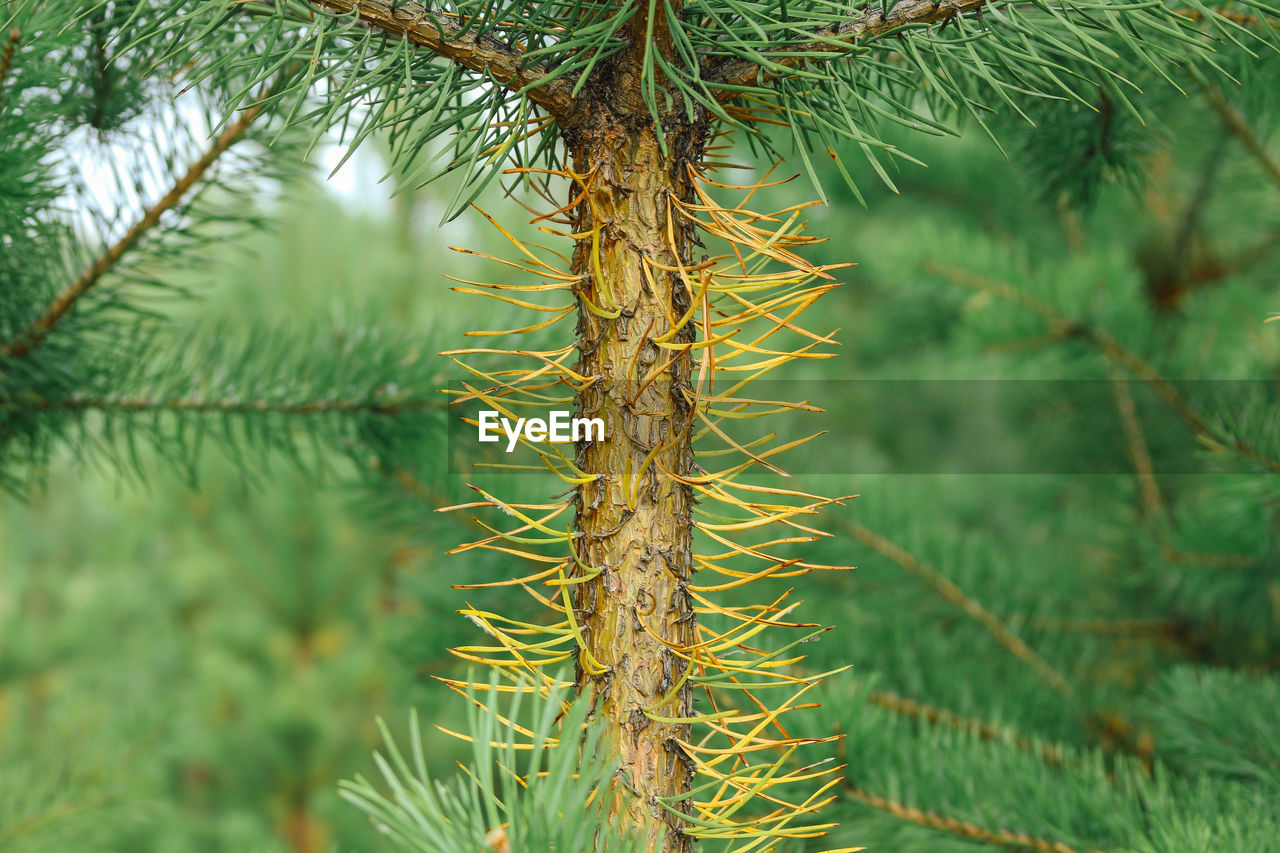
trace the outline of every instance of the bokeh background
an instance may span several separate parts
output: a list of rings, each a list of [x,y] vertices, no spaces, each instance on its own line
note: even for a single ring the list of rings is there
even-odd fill
[[[1227,107],[1246,117],[1263,151],[1251,150],[1204,92],[1154,94],[1159,122],[1144,128],[1119,109],[1105,121],[1048,104],[1036,128],[997,126],[1007,157],[982,133],[906,147],[929,166],[902,165],[890,190],[865,168],[865,209],[833,176],[829,204],[811,209],[810,232],[832,238],[811,253],[817,263],[856,262],[824,309],[843,342],[839,357],[797,369],[841,431],[793,454],[798,486],[820,493],[861,495],[831,512],[813,558],[856,569],[794,579],[808,618],[837,627],[807,649],[811,668],[854,667],[829,683],[808,723],[814,734],[846,733],[837,840],[896,851],[985,850],[992,841],[903,815],[905,803],[1015,835],[1123,839],[1142,809],[1107,783],[1158,761],[1174,779],[1141,807],[1171,815],[1168,833],[1228,832],[1231,808],[1274,806],[1280,778],[1275,717],[1280,638],[1280,479],[1256,457],[1280,458],[1273,389],[1280,378],[1280,325],[1263,322],[1280,308],[1280,175],[1269,171],[1280,154],[1272,97],[1256,86],[1225,91]],[[452,587],[506,576],[501,560],[444,554],[471,537],[465,514],[434,511],[469,498],[442,413],[428,426],[412,476],[371,479],[348,458],[295,459],[268,446],[233,459],[211,442],[192,471],[168,463],[144,444],[111,441],[109,454],[58,452],[44,482],[0,501],[0,803],[0,850],[331,852],[384,849],[376,827],[337,796],[336,780],[371,771],[379,715],[401,734],[411,705],[429,721],[457,728],[466,704],[435,679],[465,671],[446,649],[475,639],[477,629],[454,611],[473,598],[520,613],[518,595]],[[486,261],[448,251],[449,245],[499,252],[502,238],[476,217],[440,223],[451,188],[437,185],[390,198],[377,145],[367,146],[327,183],[338,149],[320,149],[313,168],[247,203],[262,213],[263,227],[222,240],[200,267],[180,273],[195,295],[165,305],[177,336],[235,327],[246,314],[306,336],[315,317],[374,328],[408,343],[411,359],[444,387],[457,373],[435,352],[465,344],[464,331],[495,326],[492,308],[451,290],[443,273],[482,279]],[[1194,400],[1212,429],[1245,436],[1255,455],[1209,447],[1145,379],[1116,361],[1114,343],[1162,379],[1250,380],[1216,403],[1207,382]],[[1027,380],[1026,392],[918,410],[907,380]],[[530,216],[495,185],[479,203],[514,229]],[[429,736],[431,766],[446,776],[466,750],[449,736]],[[1087,379],[1103,389],[1055,420],[1066,389]],[[813,195],[803,177],[773,193],[778,208]],[[845,395],[843,382],[885,379],[885,396]],[[1043,749],[1074,756],[1074,771],[1053,775]],[[1238,844],[1200,849],[1268,850],[1265,827]],[[1221,793],[1242,780],[1263,786],[1261,801]],[[1207,757],[1204,739],[1240,747]]]

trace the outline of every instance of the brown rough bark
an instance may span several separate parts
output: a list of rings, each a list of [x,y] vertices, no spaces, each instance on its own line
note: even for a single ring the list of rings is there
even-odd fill
[[[579,239],[572,266],[579,276],[578,372],[598,379],[578,399],[578,416],[604,419],[606,440],[578,446],[577,465],[596,478],[578,489],[574,547],[579,561],[601,573],[572,587],[574,613],[584,641],[576,672],[579,692],[594,696],[595,712],[611,728],[619,751],[622,817],[638,828],[651,850],[684,853],[693,848],[680,820],[657,801],[689,791],[694,766],[677,742],[691,738],[688,722],[661,722],[648,715],[686,720],[693,714],[691,685],[681,682],[687,663],[672,650],[695,644],[696,618],[687,588],[692,568],[692,490],[672,476],[693,472],[692,413],[686,395],[692,362],[687,352],[663,367],[677,352],[655,344],[689,308],[692,295],[675,268],[690,263],[692,234],[672,207],[672,199],[691,200],[689,167],[701,158],[706,136],[705,118],[691,123],[681,115],[665,120],[666,153],[640,95],[638,51],[589,94],[564,134],[574,171],[588,188],[574,211],[579,235],[598,229],[598,239]],[[670,339],[674,343],[692,343],[695,329],[691,323]],[[655,44],[662,48],[667,37],[656,31]],[[601,316],[586,306],[593,306],[617,317]],[[643,384],[656,368],[660,378]]]

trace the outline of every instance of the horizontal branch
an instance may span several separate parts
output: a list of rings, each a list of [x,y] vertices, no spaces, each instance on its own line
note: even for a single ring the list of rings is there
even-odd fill
[[[1052,326],[1058,336],[1082,340],[1095,346],[1105,357],[1145,382],[1183,421],[1199,440],[1211,449],[1230,449],[1280,475],[1280,461],[1267,456],[1239,438],[1225,444],[1218,438],[1198,410],[1153,366],[1109,334],[1072,319],[1057,309],[1005,282],[993,280],[973,272],[928,259],[922,265],[924,271],[950,282],[984,292],[1037,314]]]
[[[0,51],[0,89],[2,89],[7,79],[10,72],[15,51],[20,41],[21,33],[17,28],[12,28],[9,34],[9,37]]]
[[[0,346],[0,357],[22,358],[40,346],[71,310],[121,259],[143,236],[158,224],[165,213],[177,206],[198,183],[211,166],[244,134],[262,108],[256,106],[247,109],[218,135],[209,149],[180,176],[165,195],[158,201],[90,266],[74,281],[59,292],[40,317],[25,331],[11,341]]]
[[[857,540],[932,586],[943,599],[959,609],[983,627],[1003,647],[1030,667],[1061,695],[1069,696],[1072,690],[1065,678],[1050,664],[1018,637],[994,614],[977,601],[969,596],[956,584],[932,566],[920,560],[899,546],[859,523],[846,521],[839,524],[840,528]]]
[[[1038,742],[1026,736],[1002,729],[984,721],[960,715],[948,710],[927,704],[886,691],[872,690],[867,693],[866,701],[903,717],[923,720],[929,724],[948,726],[965,732],[986,741],[1009,742],[1020,751],[1039,756],[1045,763],[1059,768],[1064,762],[1062,749],[1052,744]]]
[[[537,86],[539,80],[550,72],[544,64],[525,62],[522,52],[491,37],[463,31],[465,27],[454,20],[429,11],[421,3],[380,0],[310,0],[312,6],[345,15],[357,15],[360,21],[391,36],[407,39],[411,43],[428,49],[468,70],[490,74],[499,83],[512,90],[525,90],[528,98],[556,116],[567,115],[572,105],[571,89],[564,79]]]
[[[849,797],[902,820],[935,830],[944,831],[971,840],[991,845],[1016,848],[1044,853],[1076,853],[1076,849],[1060,841],[1054,841],[1004,829],[988,829],[960,819],[924,810],[859,789],[846,781],[844,788]]]
[[[810,59],[824,56],[833,57],[850,51],[857,42],[889,34],[905,26],[944,22],[970,11],[977,11],[993,0],[901,0],[888,8],[874,3],[852,18],[832,24],[814,31],[810,40],[760,52],[775,66],[767,68],[749,59],[729,59],[712,68],[704,77],[710,86],[723,87],[719,94],[720,101],[730,101],[739,94],[736,88],[755,85],[761,76],[766,80],[783,76],[783,69],[795,67]],[[1216,8],[1213,14],[1240,26],[1276,26],[1276,21]],[[1177,9],[1172,13],[1191,21],[1201,21],[1205,16],[1197,10]]]
[[[1166,637],[1175,633],[1179,627],[1177,623],[1168,619],[1122,618],[1118,619],[1098,618],[1074,618],[1038,617],[1031,620],[1031,626],[1037,629],[1089,635],[1138,637]]]
[[[0,831],[0,843],[7,844],[22,835],[31,833],[58,821],[67,819],[88,809],[93,809],[118,799],[115,795],[100,795],[84,802],[63,802],[53,805],[45,811],[24,819]]]
[[[1227,100],[1222,91],[1216,84],[1205,84],[1204,89],[1209,102],[1228,130],[1237,137],[1272,180],[1280,187],[1280,159],[1269,151],[1264,141],[1255,130],[1241,111]]]
[[[45,411],[73,411],[164,412],[207,414],[268,414],[294,416],[361,413],[391,416],[445,408],[443,401],[414,399],[397,401],[357,398],[292,402],[261,400],[242,401],[234,398],[212,400],[193,398],[159,399],[143,397],[105,397],[97,398],[74,396],[59,398],[32,396],[16,402],[20,405]],[[0,397],[0,409],[8,402]]]
[[[846,53],[858,41],[885,35],[907,25],[941,22],[968,11],[975,10],[987,4],[990,0],[901,0],[888,8],[873,4],[851,19],[835,23],[815,31],[813,40],[763,52],[774,65],[791,68],[817,55]],[[780,71],[766,69],[755,62],[745,59],[731,59],[713,68],[706,76],[709,85],[731,87],[720,92],[720,100],[730,100],[738,94],[731,88],[754,85],[761,74],[767,79],[781,76]]]

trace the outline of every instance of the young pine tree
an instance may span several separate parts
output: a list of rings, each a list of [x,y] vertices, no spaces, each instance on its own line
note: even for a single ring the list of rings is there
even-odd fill
[[[296,451],[294,422],[308,418],[318,447],[336,446],[393,473],[428,407],[421,368],[376,336],[342,338],[339,360],[298,338],[230,353],[215,339],[205,351],[174,345],[175,359],[155,375],[140,371],[148,317],[123,284],[162,284],[164,264],[187,265],[220,223],[238,220],[233,195],[287,165],[333,129],[355,146],[376,132],[388,138],[404,186],[454,173],[458,189],[448,213],[461,214],[491,184],[526,190],[547,247],[494,223],[512,244],[501,282],[467,281],[461,289],[534,314],[533,321],[471,334],[499,343],[449,352],[465,376],[455,399],[516,415],[567,405],[606,424],[606,440],[531,450],[555,489],[520,501],[478,487],[476,507],[516,519],[457,549],[499,551],[525,567],[484,585],[524,586],[553,616],[536,624],[469,606],[488,644],[457,649],[462,658],[496,667],[503,677],[455,686],[493,711],[500,693],[527,691],[560,705],[559,668],[567,662],[618,767],[609,807],[649,850],[688,851],[700,838],[746,852],[821,833],[837,768],[800,759],[797,749],[814,741],[787,728],[821,675],[798,668],[797,645],[823,629],[796,616],[788,590],[745,597],[738,590],[824,568],[795,547],[824,534],[804,520],[833,501],[780,482],[773,458],[803,439],[735,439],[734,422],[811,404],[753,396],[748,384],[793,360],[830,357],[834,330],[808,328],[798,318],[833,287],[832,267],[806,261],[801,203],[754,211],[775,181],[764,170],[789,149],[825,200],[817,161],[830,159],[859,195],[836,151],[854,143],[884,182],[905,151],[886,141],[886,125],[945,135],[959,119],[979,125],[1048,97],[1141,114],[1139,75],[1213,74],[1219,50],[1266,50],[1275,38],[1263,3],[1050,4],[1017,0],[916,0],[861,6],[819,2],[460,2],[139,0],[88,4],[9,2],[0,88],[1,151],[19,203],[4,206],[4,299],[0,309],[6,459],[46,455],[56,438],[80,441],[89,410],[113,424],[145,422],[156,442],[184,461],[192,444],[212,437]],[[137,166],[96,215],[53,232],[58,198],[101,188],[48,164],[73,129],[108,135],[147,108],[175,127],[162,175]],[[734,182],[728,139],[747,145],[759,173]],[[215,175],[231,193],[207,191]],[[82,238],[97,226],[102,246]]]

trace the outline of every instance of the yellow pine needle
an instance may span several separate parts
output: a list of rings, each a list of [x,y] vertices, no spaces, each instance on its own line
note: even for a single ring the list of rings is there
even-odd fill
[[[460,293],[484,296],[518,307],[541,312],[552,313],[574,308],[573,304],[561,306],[545,306],[497,293],[492,293],[480,288],[468,287],[450,287],[451,291]]]
[[[671,323],[669,330],[653,339],[655,343],[670,341],[685,328],[695,315],[702,304],[706,293],[714,277],[708,273],[703,273],[700,283],[696,293],[684,315],[678,320]],[[645,258],[645,267],[658,265]],[[649,281],[652,282],[651,273]]]
[[[476,522],[495,535],[488,538],[460,545],[446,552],[448,554],[460,553],[469,549],[500,540],[513,541],[519,541],[513,535],[530,529],[528,525],[516,528],[507,532],[501,532],[477,520]],[[544,523],[562,512],[568,506],[566,503],[565,507],[538,520]],[[555,538],[548,539],[547,542],[557,542],[563,540],[563,535],[558,534]]]
[[[540,674],[538,683],[531,683],[527,680],[513,684],[494,684],[489,682],[479,683],[460,680],[439,676],[433,676],[434,680],[444,683],[459,692],[492,692],[508,694],[537,694],[541,696],[549,696],[554,691],[568,691],[575,685],[572,681],[560,681],[544,674]]]
[[[705,531],[709,537],[729,547],[731,551],[708,555],[700,555],[700,560],[717,561],[732,559],[737,556],[748,556],[763,560],[782,561],[786,558],[766,553],[760,549],[780,544],[805,543],[816,541],[816,537],[789,537],[772,540],[752,546],[744,546],[716,534],[712,531]],[[795,565],[815,570],[847,570],[854,567],[813,563],[802,561]]]
[[[833,345],[838,345],[838,341],[827,336],[821,336],[790,324],[790,319],[780,319],[773,314],[774,307],[768,305],[758,306],[732,291],[728,291],[725,295],[744,306],[744,310],[752,316],[761,316],[775,323],[780,328],[784,328],[822,343]],[[835,288],[830,286],[816,296],[820,296]]]
[[[558,665],[570,660],[574,657],[573,652],[568,652],[555,656],[546,656],[539,662],[533,663],[519,656],[515,656],[510,660],[506,660],[472,654],[465,648],[450,649],[450,653],[460,659],[481,665],[485,667],[518,669],[526,671],[536,671],[538,667]]]
[[[709,349],[720,343],[728,340],[738,333],[741,329],[734,329],[721,336],[706,339],[687,344],[669,342],[651,339],[654,344],[660,348],[670,350],[704,350]]]
[[[700,658],[695,655],[686,653],[678,646],[665,644],[672,654],[690,663],[725,674],[737,673],[774,679],[780,683],[793,684],[806,684],[806,679],[781,673],[761,671],[747,665],[740,666],[725,661],[719,658]],[[765,625],[758,626],[763,629]]]
[[[715,418],[718,422],[724,420],[751,420],[780,414],[791,411],[804,410],[801,406],[793,404],[778,406],[768,409],[753,408],[758,404],[750,402],[743,402],[728,409],[716,408],[708,404],[703,405],[702,409],[707,416]],[[707,403],[704,399],[699,403]]]
[[[702,527],[719,530],[750,529],[759,526],[759,522],[770,523],[774,521],[789,523],[788,519],[796,515],[815,514],[822,508],[829,505],[842,503],[840,498],[826,498],[816,502],[799,506],[786,506],[775,509],[756,504],[733,501],[736,504],[759,517],[751,522],[743,521],[728,525],[719,525],[701,524]],[[797,527],[816,534],[820,533],[809,528],[792,524]]]
[[[672,365],[687,355],[693,349],[693,344],[689,344],[676,351],[666,360],[652,369],[644,379],[639,387],[630,397],[630,402],[634,403],[649,385],[668,370]],[[657,339],[651,339],[656,343]]]
[[[780,716],[796,706],[799,699],[820,683],[820,679],[815,677],[811,680],[797,682],[803,685],[776,708],[766,714],[747,732],[734,734],[735,749],[721,749],[681,743],[681,745],[700,754],[706,754],[715,756],[706,762],[709,767],[714,767],[728,757],[763,748],[756,739],[764,731]],[[792,738],[793,748],[804,743],[815,743],[834,740],[837,736],[822,738]]]
[[[563,533],[527,516],[518,509],[519,504],[509,504],[501,501],[484,490],[474,485],[469,485],[469,488],[483,496],[490,504],[525,522],[528,527],[520,529],[535,529],[549,534],[558,539],[569,539],[569,533]],[[565,502],[554,515],[558,515],[563,509],[569,506]]]
[[[493,337],[511,334],[527,334],[548,328],[573,313],[575,309],[571,307],[560,315],[551,318],[540,323],[514,329],[500,330],[468,331],[464,332],[464,336],[473,337]]]
[[[724,432],[710,419],[702,411],[695,410],[695,414],[713,432],[722,439],[730,446],[753,461],[786,478],[791,476],[780,468],[768,462],[748,449],[739,444]]]
[[[738,575],[735,580],[720,584],[690,584],[688,588],[701,592],[717,592],[740,587],[756,581],[775,576],[784,577],[792,577],[807,573],[807,570],[779,574],[782,570],[795,564],[799,560],[791,560],[786,562],[767,567],[757,572],[748,574],[734,573]],[[713,567],[714,571],[731,574],[727,571]]]
[[[766,624],[774,627],[787,628],[807,628],[818,627],[817,623],[792,623],[757,615],[751,615],[749,611],[758,610],[765,612],[772,612],[768,608],[758,605],[736,607],[720,606],[696,592],[691,592],[692,597],[702,605],[699,612],[712,613],[746,622]],[[792,590],[788,590],[784,595],[789,595]]]
[[[726,338],[726,344],[736,352],[726,355],[721,361],[726,361],[743,353],[749,353],[785,357],[789,359],[826,359],[835,357],[836,353],[811,353],[812,348],[818,345],[818,341],[799,350],[789,351],[774,350],[757,346],[753,343],[744,343]]]
[[[639,468],[633,477],[627,477],[624,482],[624,498],[630,511],[635,511],[639,501],[639,494],[642,487],[645,474],[656,457],[658,453],[667,448],[679,438],[674,436],[667,441],[659,442],[647,453]]]
[[[575,274],[558,270],[535,259],[537,265],[531,266],[506,259],[476,250],[457,246],[449,246],[449,250],[466,255],[481,258],[509,268],[519,270],[537,278],[563,282],[570,285],[579,281],[581,277]]]
[[[508,531],[503,531],[490,525],[479,518],[473,517],[473,521],[479,526],[493,534],[495,538],[510,542],[534,545],[548,545],[562,542],[564,538],[563,534],[544,537],[520,536],[516,534],[528,528],[518,528]]]
[[[689,169],[691,176],[694,180],[719,188],[740,191],[745,190],[749,191],[746,197],[739,204],[737,209],[741,209],[758,190],[784,185],[799,177],[799,173],[772,182],[768,181],[769,176],[784,162],[780,160],[774,163],[759,181],[749,184],[730,184],[711,180],[690,165]]]
[[[578,661],[584,672],[594,677],[605,674],[609,671],[610,667],[599,662],[591,653],[578,627],[573,606],[566,606],[563,611],[567,617],[569,629],[573,636],[579,650]],[[562,570],[560,576],[561,581],[566,580]]]
[[[457,400],[459,403],[477,399],[495,409],[510,419],[514,420],[518,420],[518,416],[509,409],[497,402],[497,398],[484,391],[473,388],[468,382],[462,382],[463,388],[470,393],[470,397],[462,397]]]
[[[703,651],[714,653],[718,651],[730,649],[750,639],[768,627],[765,623],[746,623],[738,625],[719,635],[714,636],[709,640],[691,645],[672,643],[651,628],[644,618],[640,617],[639,622],[643,630],[664,646],[689,656],[686,660],[694,660],[693,656]],[[733,636],[738,631],[743,632],[738,636]],[[699,661],[705,660],[698,657]]]
[[[527,585],[521,585],[526,593],[541,605],[561,616],[568,605],[564,602],[563,590],[558,590],[549,598],[541,594],[533,588]],[[559,596],[562,602],[558,604],[553,600]]]
[[[488,611],[478,610],[468,603],[468,607],[457,611],[461,615],[481,620],[486,625],[498,630],[493,624],[498,622],[516,627],[500,629],[507,635],[546,633],[561,635],[569,633],[568,627],[550,626],[524,622],[507,617]]]
[[[527,248],[526,244],[513,235],[492,216],[476,205],[472,205],[480,214],[504,236],[513,246],[538,267],[557,276],[564,276],[569,280],[576,280],[577,276],[563,272],[548,264]]]
[[[696,554],[693,559],[697,564],[698,570],[712,572],[716,574],[731,578],[744,579],[746,583],[767,578],[784,579],[797,577],[809,574],[813,569],[803,567],[800,561],[786,561],[776,564],[758,572],[746,572],[727,568],[708,561]],[[719,591],[721,587],[714,585],[691,584],[689,588],[698,592]],[[794,570],[786,571],[780,570],[779,566],[796,566]],[[723,588],[735,588],[737,584]]]
[[[523,357],[533,357],[544,361],[549,360],[554,356],[565,356],[574,352],[575,348],[571,345],[559,349],[538,351],[532,350],[516,350],[485,348],[467,348],[443,351],[438,354],[442,356],[486,354],[513,355]]]
[[[830,498],[810,493],[794,490],[749,483],[743,483],[731,480],[725,480],[718,484],[721,488],[733,488],[756,493],[783,496],[797,497],[818,502],[825,501],[831,501],[838,502],[855,498],[860,495],[851,494],[835,498]]]
[[[787,352],[772,358],[744,364],[726,365],[722,363],[718,368],[722,372],[730,373],[749,372],[754,373],[753,380],[768,371],[794,360],[802,358],[826,359],[835,357],[835,353],[819,353],[811,354],[807,351],[818,344],[816,343],[795,352]]]
[[[743,306],[741,311],[722,320],[716,321],[714,325],[719,326],[730,324],[737,325],[758,317],[766,317],[781,327],[823,343],[838,345],[834,339],[818,335],[793,325],[790,321],[813,305],[818,299],[835,289],[839,285],[829,284],[821,284],[779,295],[759,303],[753,303],[732,289],[723,290],[724,295]],[[798,305],[787,318],[777,318],[773,316],[773,311]]]
[[[728,447],[710,449],[703,446],[695,446],[695,457],[702,459],[723,456],[738,453],[734,448]],[[730,475],[726,472],[715,475],[710,475],[698,477],[684,477],[679,479],[687,485],[691,485],[699,483],[708,483],[722,481]],[[776,433],[768,433],[760,437],[744,444],[742,446],[752,449],[768,443],[778,437]]]
[[[533,744],[512,743],[505,741],[490,740],[489,744],[491,748],[496,749],[510,748],[523,751],[533,751]],[[444,726],[437,724],[434,726],[439,731],[451,737],[464,742],[471,743],[475,742],[475,739],[469,735],[455,731]]]
[[[463,284],[481,288],[514,292],[540,292],[561,291],[570,289],[572,282],[559,281],[555,283],[548,283],[533,285],[518,285],[478,281],[464,278],[441,272],[443,278]]]
[[[473,584],[454,584],[451,588],[459,590],[484,589],[508,586],[516,586],[536,582],[555,574],[557,569],[553,565],[551,569],[514,579]],[[502,551],[515,554],[522,557],[534,559],[545,562],[558,562],[556,558],[517,552],[512,549],[508,549],[493,547],[492,550]]]

